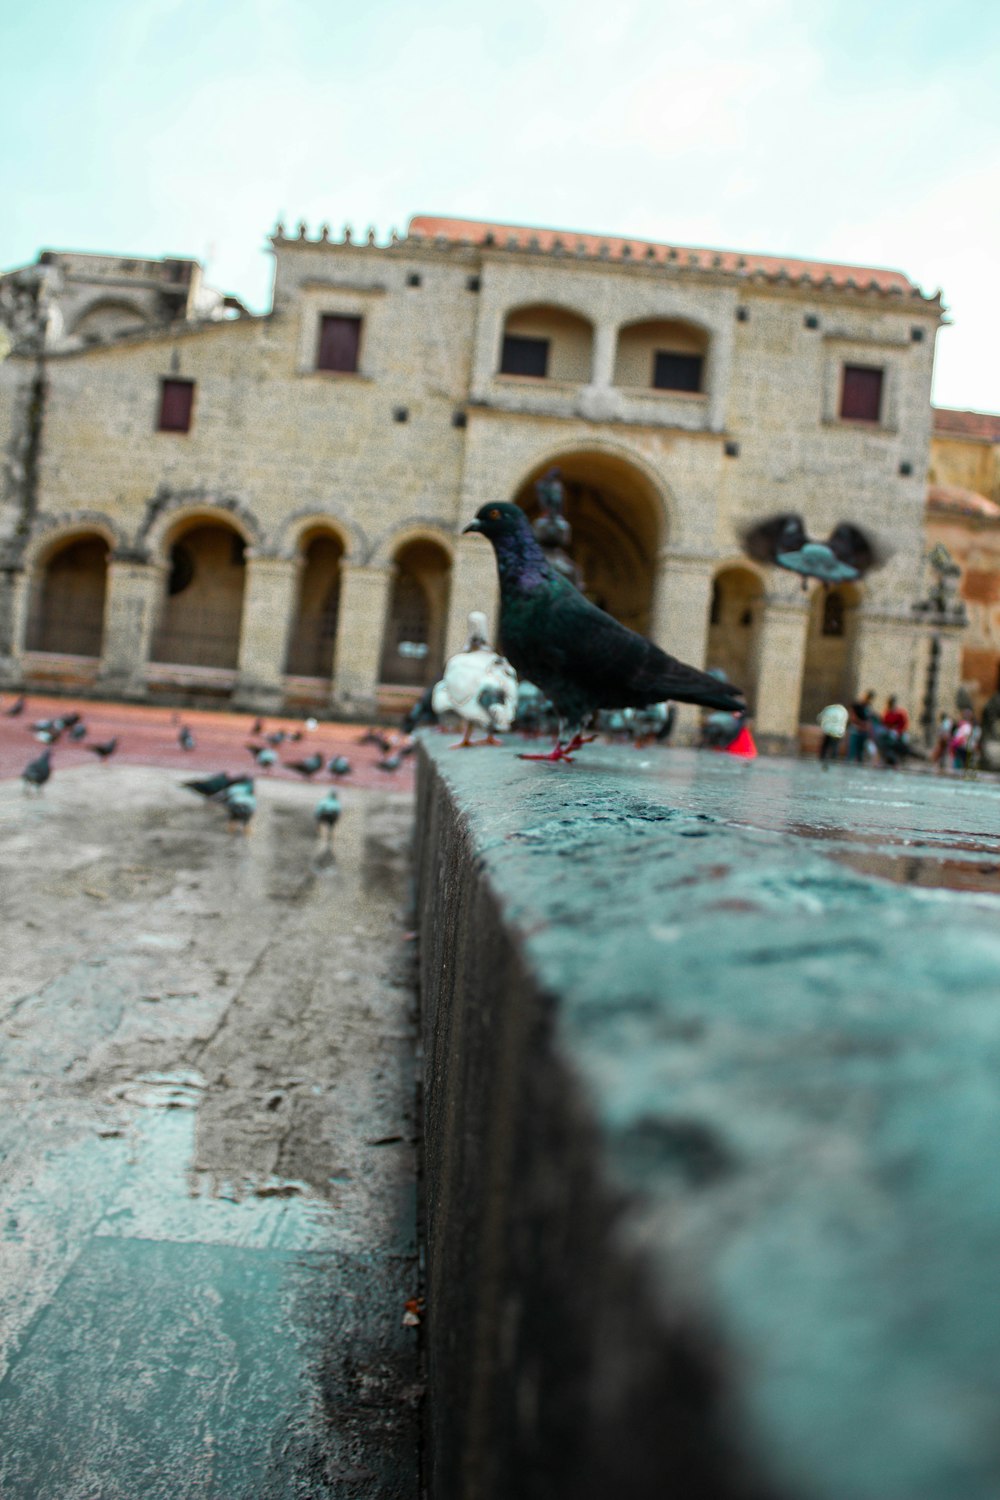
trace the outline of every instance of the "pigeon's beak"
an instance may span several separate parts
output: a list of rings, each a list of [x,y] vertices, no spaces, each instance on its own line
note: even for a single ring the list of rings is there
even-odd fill
[[[463,530],[462,534],[471,533],[482,533],[482,526],[478,519],[473,519]]]

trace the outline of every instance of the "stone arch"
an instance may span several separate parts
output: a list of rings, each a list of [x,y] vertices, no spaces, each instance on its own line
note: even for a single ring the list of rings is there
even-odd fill
[[[295,512],[283,521],[274,536],[274,554],[280,558],[293,559],[301,554],[302,539],[312,531],[325,529],[339,540],[345,562],[365,558],[370,548],[365,532],[355,521],[346,518],[336,511],[307,509]]]
[[[519,304],[506,310],[503,319],[496,371],[502,376],[545,378],[557,381],[585,384],[591,380],[593,354],[594,324],[588,315],[559,301],[547,300]]]
[[[846,583],[828,589],[816,584],[811,596],[800,704],[800,722],[813,724],[820,711],[831,702],[850,703],[854,694],[855,663],[860,609],[864,589],[858,584]],[[843,609],[833,609],[839,600]],[[836,620],[839,629],[829,629]]]
[[[636,389],[653,389],[691,394],[705,394],[707,387],[711,341],[711,331],[704,325],[687,318],[658,317],[633,320],[619,327],[617,336],[614,381],[615,386]]]
[[[234,670],[238,663],[245,589],[247,533],[232,514],[213,508],[192,507],[172,517],[172,524],[165,527],[159,542],[165,561],[163,592],[150,657],[153,662],[189,667]]]
[[[216,521],[220,524],[230,526],[238,532],[247,546],[260,546],[263,541],[262,528],[251,510],[237,498],[189,491],[180,493],[157,495],[147,502],[146,513],[136,535],[135,547],[153,557],[164,561],[170,544],[190,520]]]
[[[756,568],[743,560],[724,564],[716,570],[713,579],[705,664],[707,668],[721,668],[728,679],[743,689],[751,712],[755,711],[757,684],[760,630],[766,595],[763,578]]]
[[[108,564],[113,544],[107,531],[82,524],[49,539],[35,557],[30,577],[28,605],[24,642],[26,651],[99,659],[103,649]]]
[[[140,307],[127,299],[118,297],[103,297],[90,302],[76,317],[71,332],[73,336],[88,340],[103,341],[148,328],[150,320]]]
[[[424,540],[439,546],[447,555],[450,566],[454,556],[455,542],[454,532],[445,524],[438,519],[418,517],[413,517],[404,521],[390,532],[385,534],[373,545],[369,560],[372,566],[387,566],[394,561],[401,549],[413,541]]]
[[[627,449],[594,442],[549,452],[529,469],[515,488],[512,498],[533,518],[539,512],[534,484],[549,467],[559,467],[565,488],[565,514],[573,530],[573,555],[584,574],[584,593],[628,626],[647,635],[650,631],[658,558],[668,536],[668,508],[662,481],[653,478],[647,466]]]
[[[118,524],[104,513],[87,510],[57,514],[43,513],[36,516],[30,536],[24,548],[21,561],[25,569],[30,572],[66,542],[83,535],[96,534],[105,540],[111,553],[125,550],[127,545],[125,533]]]
[[[305,525],[298,531],[296,553],[300,561],[299,573],[285,665],[285,673],[292,676],[329,679],[333,675],[341,586],[341,565],[345,558],[345,541],[342,529],[323,518],[310,525]]]
[[[436,532],[413,528],[396,535],[392,556],[393,576],[389,596],[379,676],[382,685],[412,689],[417,693],[432,684],[441,676],[447,623],[453,553],[450,539]]]

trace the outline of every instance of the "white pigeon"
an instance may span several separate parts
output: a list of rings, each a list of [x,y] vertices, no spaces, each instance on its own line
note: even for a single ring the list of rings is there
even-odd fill
[[[486,615],[472,611],[468,616],[469,634],[465,648],[447,661],[441,681],[435,685],[432,696],[432,708],[436,714],[454,713],[465,723],[464,738],[453,748],[463,748],[498,743],[494,731],[509,731],[516,712],[518,684],[517,674],[508,661],[489,646]],[[486,739],[472,741],[474,724],[487,730]]]

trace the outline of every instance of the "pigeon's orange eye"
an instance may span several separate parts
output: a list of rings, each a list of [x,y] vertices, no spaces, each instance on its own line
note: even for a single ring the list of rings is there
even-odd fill
[[[498,509],[494,508],[488,512],[488,519],[495,520],[500,519],[500,513]]]

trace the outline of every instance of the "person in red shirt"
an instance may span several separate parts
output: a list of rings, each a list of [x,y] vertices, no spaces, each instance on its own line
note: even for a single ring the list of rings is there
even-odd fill
[[[887,700],[886,708],[882,717],[882,723],[884,727],[901,736],[905,734],[908,729],[909,723],[908,715],[905,709],[898,707],[896,696],[890,696]]]

